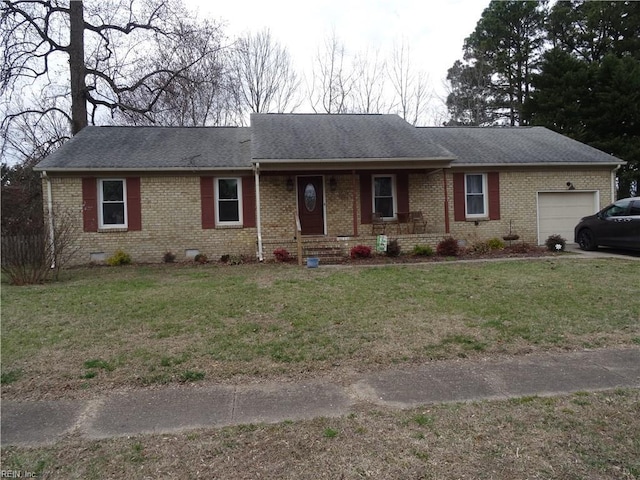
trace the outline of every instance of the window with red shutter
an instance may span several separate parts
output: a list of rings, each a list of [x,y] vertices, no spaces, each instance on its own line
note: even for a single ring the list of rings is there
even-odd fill
[[[141,183],[139,177],[130,177],[126,179],[127,204],[126,202],[128,222],[128,230],[133,231],[138,231],[142,230],[141,199]]]
[[[210,229],[215,228],[215,215],[214,186],[214,181],[213,177],[200,177],[200,184],[201,208],[201,223],[203,229]]]
[[[247,176],[248,177],[242,177],[243,215],[243,226],[249,228],[256,227],[256,201],[255,178]]]
[[[82,178],[82,196],[83,204],[82,208],[83,216],[83,230],[86,232],[96,232],[98,228],[97,199],[97,181],[94,177]]]
[[[371,175],[365,174],[361,174],[360,179],[361,223],[364,224],[370,224],[372,221],[372,200]]]
[[[500,219],[500,198],[499,175],[498,171],[488,173],[469,173],[471,174],[457,173],[453,174],[454,194],[454,220],[459,221],[483,219],[497,220]]]

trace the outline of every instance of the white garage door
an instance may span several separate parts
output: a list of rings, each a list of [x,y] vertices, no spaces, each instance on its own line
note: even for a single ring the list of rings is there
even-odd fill
[[[538,242],[541,246],[551,234],[559,234],[571,244],[574,240],[574,227],[582,217],[596,213],[598,209],[597,196],[597,192],[586,192],[565,191],[561,192],[538,192]]]

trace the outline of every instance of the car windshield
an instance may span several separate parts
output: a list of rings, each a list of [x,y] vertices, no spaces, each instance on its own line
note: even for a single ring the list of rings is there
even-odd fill
[[[605,209],[602,213],[603,217],[621,216],[625,216],[629,206],[630,200],[623,200],[615,203],[609,207]]]

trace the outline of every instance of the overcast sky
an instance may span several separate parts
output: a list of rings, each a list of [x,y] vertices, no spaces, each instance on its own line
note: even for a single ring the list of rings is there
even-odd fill
[[[461,58],[463,41],[473,30],[483,11],[489,5],[489,0],[321,0],[311,1],[289,0],[229,0],[223,1],[201,0],[184,0],[188,6],[197,10],[205,17],[226,21],[225,33],[233,37],[248,31],[256,32],[269,27],[273,37],[288,48],[298,69],[308,71],[319,48],[333,30],[349,52],[359,52],[378,49],[386,57],[391,52],[394,44],[404,40],[410,45],[412,58],[416,68],[427,72],[431,86],[436,96],[433,107],[447,112],[442,103],[437,97],[444,98],[446,94],[443,84],[447,70],[455,60]],[[303,105],[299,111],[311,111]]]

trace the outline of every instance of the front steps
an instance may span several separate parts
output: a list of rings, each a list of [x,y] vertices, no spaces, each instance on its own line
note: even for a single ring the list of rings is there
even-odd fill
[[[339,264],[349,259],[351,248],[357,245],[367,245],[374,251],[377,237],[373,234],[354,237],[343,236],[339,237],[319,236],[302,237],[302,261],[304,265],[308,257],[318,257],[320,265]],[[430,245],[433,249],[447,235],[443,233],[429,232],[431,233],[413,234],[388,235],[388,240],[397,239],[404,253],[410,252],[415,245]],[[287,239],[281,238],[271,238],[263,239],[263,248],[264,256],[267,261],[274,259],[273,251],[280,248],[284,248],[290,253],[291,257],[297,259],[297,243],[295,238],[291,237]]]

